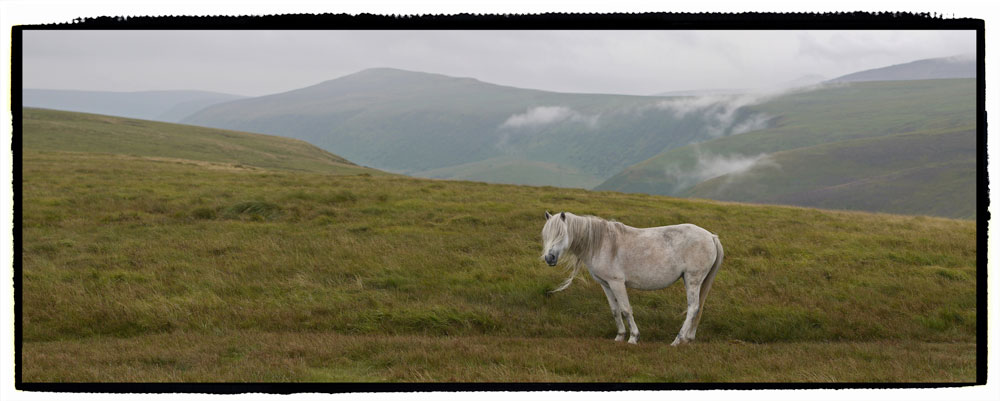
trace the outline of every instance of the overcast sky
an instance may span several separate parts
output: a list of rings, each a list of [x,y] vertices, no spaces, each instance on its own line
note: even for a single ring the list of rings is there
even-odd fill
[[[256,96],[297,89],[373,67],[388,67],[474,78],[498,84],[563,92],[649,94],[667,91],[705,89],[747,89],[771,87],[812,74],[828,79],[862,70],[928,58],[975,54],[975,31],[459,31],[28,31],[23,32],[23,88],[123,91],[158,90],[202,90]]]

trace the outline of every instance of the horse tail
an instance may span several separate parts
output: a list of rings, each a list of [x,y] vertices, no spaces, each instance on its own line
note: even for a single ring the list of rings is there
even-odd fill
[[[701,284],[699,295],[699,306],[698,313],[693,322],[696,328],[700,320],[705,300],[710,289],[715,276],[722,263],[724,255],[723,248],[718,238],[718,236],[713,234],[713,239],[717,253],[715,261],[709,272]]]

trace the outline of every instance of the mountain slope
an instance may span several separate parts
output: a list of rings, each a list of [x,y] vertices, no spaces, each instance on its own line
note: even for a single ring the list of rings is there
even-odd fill
[[[883,212],[909,214],[917,213],[958,218],[974,219],[976,215],[975,130],[967,128],[941,131],[919,132],[838,142],[770,154],[765,163],[757,163],[746,171],[721,176],[702,182],[685,192],[684,196],[757,203],[788,204],[833,209],[876,210]]]
[[[114,154],[182,161],[206,162],[220,167],[239,168],[258,168],[343,174],[382,173],[376,170],[358,166],[344,159],[301,141],[280,137],[109,116],[42,109],[24,108],[22,122],[22,136],[23,150],[36,150]]]
[[[279,94],[225,103],[210,107],[185,119],[185,123],[295,137],[337,152],[354,161],[379,168],[421,176],[427,174],[451,179],[460,175],[457,166],[479,163],[492,159],[519,160],[525,165],[540,168],[508,169],[512,183],[536,182],[535,172],[555,177],[549,186],[564,178],[576,182],[597,182],[634,163],[668,149],[720,135],[752,117],[732,110],[702,109],[679,111],[661,104],[673,99],[656,97],[557,93],[500,86],[469,79],[391,69],[371,69],[309,87]],[[722,113],[728,119],[723,127],[706,124],[705,120],[714,118]],[[542,169],[540,163],[555,167]]]
[[[601,184],[596,189],[676,195],[682,195],[693,186],[720,176],[729,176],[726,180],[738,180],[739,173],[754,168],[759,172],[768,171],[776,174],[781,170],[767,167],[776,163],[768,155],[778,152],[832,143],[921,131],[975,130],[975,81],[970,79],[870,82],[833,85],[813,91],[788,94],[751,107],[755,111],[774,116],[775,125],[768,128],[671,150],[632,166]],[[789,191],[800,183],[814,183],[824,165],[817,159],[814,168],[784,169],[785,178],[769,190],[783,192],[782,185]],[[941,200],[917,196],[909,208],[894,208],[871,202],[864,210],[909,213],[939,213]],[[909,137],[894,136],[886,139],[881,149],[901,148],[903,152],[913,145]],[[725,193],[722,189],[714,188],[710,193],[698,191],[698,195],[749,201],[767,201],[757,195],[745,200]],[[966,160],[975,157],[975,137],[963,137]],[[904,160],[898,169],[919,167],[918,159]],[[974,181],[964,188],[962,193],[974,198]],[[951,184],[931,180],[925,185],[943,187]],[[857,174],[881,174],[874,170]],[[836,207],[836,203],[822,203],[827,207]],[[797,200],[787,199],[791,204],[799,204]],[[903,141],[895,145],[890,143],[897,139]],[[960,216],[968,216],[966,209]],[[939,181],[947,176],[936,176]],[[736,191],[737,186],[726,186]]]
[[[876,81],[911,80],[969,78],[976,78],[976,69],[975,58],[971,56],[957,56],[953,57],[925,59],[906,63],[852,73],[833,79],[827,82],[853,82]]]
[[[24,89],[22,93],[22,106],[109,115],[132,118],[170,122],[177,122],[193,112],[215,104],[242,98],[244,96],[202,91],[161,91],[115,92],[60,90]]]
[[[419,173],[419,177],[475,181],[493,183],[513,184],[588,189],[600,184],[602,180],[567,166],[538,161],[531,161],[516,157],[505,157],[501,156],[480,161],[442,168],[423,171]]]

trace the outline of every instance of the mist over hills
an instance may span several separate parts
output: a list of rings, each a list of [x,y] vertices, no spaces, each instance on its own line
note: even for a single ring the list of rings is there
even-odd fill
[[[655,93],[653,96],[678,97],[723,96],[735,96],[765,93],[774,93],[815,86],[824,82],[826,78],[817,74],[806,74],[793,79],[784,81],[766,88],[726,88],[706,89],[674,90]]]
[[[301,139],[336,152],[357,163],[413,175],[440,178],[459,178],[482,181],[584,187],[588,188],[628,166],[667,149],[765,125],[767,120],[729,105],[702,104],[685,98],[559,93],[495,85],[472,79],[383,68],[371,69],[301,89],[273,95],[230,102],[209,107],[185,119],[184,123],[280,135]]]
[[[177,122],[192,113],[211,105],[243,98],[243,96],[215,92],[186,90],[170,91],[155,91],[121,92],[32,89],[22,89],[22,106],[68,111],[72,111],[168,122]]]
[[[281,135],[302,139],[336,152],[357,163],[417,176],[534,185],[548,185],[719,199],[970,218],[975,216],[974,137],[944,133],[957,129],[974,133],[975,92],[973,79],[924,79],[871,83],[864,78],[893,73],[895,77],[927,76],[928,66],[966,63],[950,59],[932,59],[854,75],[817,85],[774,92],[671,97],[557,93],[495,85],[472,79],[391,69],[371,69],[295,91],[215,105],[191,116],[185,123]],[[909,154],[911,147],[935,143],[952,143],[958,151],[930,153],[939,157],[921,165],[921,159],[903,157],[889,169],[877,167],[878,153],[867,152],[871,159],[846,163],[825,159],[829,166],[809,164],[810,147],[826,144],[839,144],[826,150],[849,154],[857,139],[884,136],[876,148]],[[918,132],[941,138],[928,140],[892,135]],[[772,153],[803,149],[780,157]]]
[[[255,98],[191,91],[116,93],[25,90],[25,105],[59,108],[115,109],[104,113],[275,135],[302,140],[357,163],[388,171],[423,177],[700,197],[728,200],[974,218],[975,163],[975,80],[955,77],[976,76],[972,57],[952,57],[923,60],[850,74],[824,82],[818,75],[804,75],[766,94],[734,90],[677,91],[658,96],[560,93],[498,85],[467,78],[389,68],[373,68],[299,89]],[[902,157],[930,144],[946,144],[955,151],[931,153],[932,159]],[[869,158],[850,162],[818,156],[822,151],[840,155],[867,154]],[[879,163],[880,154],[865,151],[864,146],[880,149],[897,161],[890,169]],[[889,201],[902,196],[906,201]]]
[[[701,182],[683,194],[688,197],[775,204],[787,204],[832,209],[870,210],[901,214],[923,214],[971,219],[976,217],[975,130],[971,127],[954,129],[922,131],[838,142],[770,154],[766,163],[755,164],[739,174],[722,176]]]
[[[967,218],[975,218],[976,158],[975,81],[971,79],[863,82],[835,84],[808,91],[787,94],[749,107],[757,112],[775,116],[770,127],[734,136],[728,136],[669,150],[631,166],[599,185],[594,189],[696,197],[747,202],[768,203]]]

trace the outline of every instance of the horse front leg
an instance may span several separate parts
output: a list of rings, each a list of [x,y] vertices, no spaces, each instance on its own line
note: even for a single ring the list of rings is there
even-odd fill
[[[598,280],[604,290],[617,326],[617,333],[615,341],[619,342],[624,340],[625,333],[626,331],[621,312],[618,302],[614,294],[606,281]]]
[[[623,281],[609,281],[608,284],[618,304],[621,313],[628,321],[630,332],[628,343],[636,345],[639,337],[639,331],[634,319],[631,306],[630,305],[626,291],[626,287]]]

